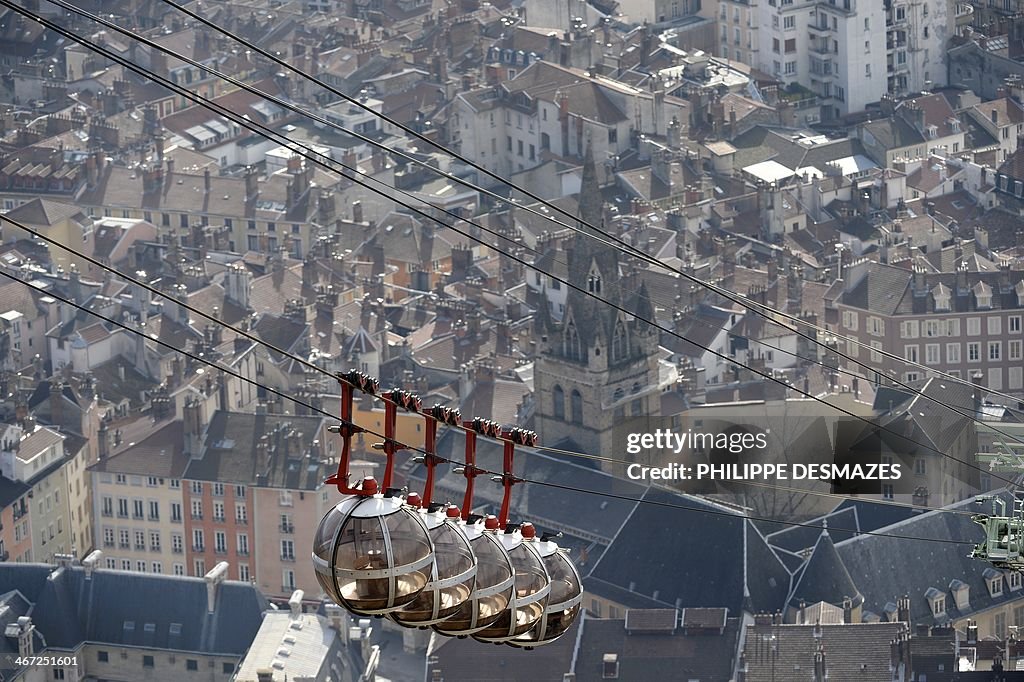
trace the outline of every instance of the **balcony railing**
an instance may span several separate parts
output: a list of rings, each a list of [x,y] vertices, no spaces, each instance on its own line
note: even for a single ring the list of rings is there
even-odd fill
[[[293,554],[282,554],[281,556],[281,560],[283,561],[294,562],[295,560],[295,555]]]
[[[205,550],[205,546],[203,545],[193,545],[193,550],[196,552],[204,552]]]
[[[290,523],[284,524],[284,523],[279,525],[280,533],[291,534],[294,532],[294,525]]]

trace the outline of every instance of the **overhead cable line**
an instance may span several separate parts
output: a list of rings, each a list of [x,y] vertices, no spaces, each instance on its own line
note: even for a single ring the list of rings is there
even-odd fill
[[[584,222],[577,219],[577,222],[591,228],[601,234],[609,237],[625,247],[625,252],[646,261],[665,268],[677,273],[694,282],[742,306],[746,307],[770,322],[788,329],[797,335],[817,345],[826,348],[830,347],[813,336],[800,331],[795,327],[789,327],[774,319],[773,315],[778,315],[794,321],[798,323],[807,323],[803,319],[759,303],[720,288],[690,274],[681,269],[671,268],[660,261],[642,251],[637,249],[627,242],[616,236],[603,231],[602,229]],[[183,60],[199,68],[211,73],[240,87],[246,89],[246,91],[261,97],[268,98],[277,103],[288,108],[294,112],[303,115],[309,115],[307,112],[266,93],[256,90],[249,85],[243,83],[239,80],[221,73],[208,66],[195,61],[172,50],[163,47],[151,40],[132,31],[119,26],[100,17],[80,9],[66,2],[66,0],[53,0],[54,3],[68,10],[90,19],[121,33],[127,37],[136,40],[145,44],[153,49],[159,49],[169,55]],[[892,383],[919,395],[927,400],[980,424],[984,424],[989,428],[1021,445],[1024,445],[1024,441],[991,425],[977,418],[976,414],[971,414],[973,407],[969,408],[966,407],[962,410],[957,406],[949,404],[920,391],[906,383],[894,378],[886,377]],[[831,351],[837,355],[866,369],[871,372],[878,372],[874,367],[838,350],[838,343],[836,349]],[[614,244],[611,244],[596,235],[576,227],[565,225],[580,233],[596,239],[602,243],[612,248],[616,248]],[[479,224],[469,220],[465,221],[471,224],[490,233],[518,244],[515,240],[510,238],[495,231],[484,228]],[[950,381],[954,381],[973,387],[973,384],[962,379],[943,373],[936,372],[944,377],[948,376]],[[190,11],[186,11],[186,14],[201,21],[204,25],[217,26],[206,20],[200,19]],[[414,200],[419,200],[409,192],[385,185],[391,189],[408,196]],[[548,206],[564,214],[568,215],[567,211],[541,199]],[[460,216],[454,214],[450,211],[442,209],[442,212],[452,216],[458,220],[465,220]],[[935,372],[925,365],[918,365],[918,363],[912,363],[916,366],[919,366],[929,371]],[[395,200],[399,204],[411,209],[411,207],[399,201]],[[825,330],[820,330],[824,333],[831,335],[835,333]],[[351,170],[344,163],[340,163],[341,167]],[[498,247],[490,246],[500,253],[502,253]],[[303,145],[299,145],[308,150],[309,148]],[[768,310],[768,313],[761,310],[761,308]],[[845,373],[849,373],[848,371],[836,370]],[[384,184],[383,182],[375,179],[375,181]],[[814,363],[827,366],[820,362]],[[1011,399],[1015,399],[1010,396],[1005,396]],[[150,77],[155,75],[150,72]],[[208,103],[213,104],[213,103],[206,99]],[[768,345],[761,342],[757,341],[763,345]],[[337,163],[332,158],[332,162]],[[354,172],[359,172],[356,168]],[[298,73],[304,73],[299,70]],[[366,108],[370,111],[374,110]],[[975,386],[974,390],[978,390]],[[620,251],[624,249],[619,248]]]
[[[741,295],[705,281],[679,268],[672,267],[635,247],[619,237],[597,226],[584,222],[569,212],[534,193],[502,177],[496,173],[367,105],[358,99],[294,66],[268,50],[238,35],[226,31],[214,22],[171,0],[161,0],[175,9],[205,26],[218,32],[349,103],[400,129],[407,134],[434,147],[491,178],[566,217],[570,222],[566,224],[526,206],[521,208],[564,227],[584,233],[606,245],[611,244],[597,235],[602,235],[618,243],[633,256],[683,277],[745,307],[763,309],[771,314],[758,313],[775,324],[786,327],[770,315],[777,315],[822,334],[834,335],[839,338],[838,334],[799,317],[746,298]],[[901,357],[889,351],[872,348],[868,342],[843,338],[844,342],[868,349],[885,357],[957,383],[973,385],[969,380],[936,370],[924,364]],[[53,0],[56,4],[98,21],[103,20],[77,8],[63,0]],[[160,46],[156,47],[211,73],[217,73],[209,67],[189,60]],[[847,354],[837,353],[842,357],[871,371],[878,371]],[[823,344],[811,336],[791,327],[793,332],[818,346]],[[108,24],[111,28],[138,40],[143,38],[114,24]],[[988,392],[1016,402],[1020,398],[989,389]],[[465,185],[465,181],[451,174],[444,174],[447,178]],[[592,232],[582,231],[572,223],[582,224]],[[299,114],[304,111],[291,105],[284,105]],[[468,185],[484,193],[488,191],[475,185]]]
[[[51,21],[23,9],[9,0],[0,0],[1,4],[114,61],[165,86],[169,89],[211,111],[217,112],[241,126],[264,137],[278,142],[294,152],[329,171],[340,173],[332,164],[346,166],[291,140],[262,124],[254,122],[151,72]],[[922,443],[895,430],[878,425],[856,413],[831,403],[770,374],[744,364],[720,352],[688,339],[673,330],[668,329],[582,287],[545,271],[517,256],[495,249],[511,260],[547,276],[586,296],[590,297],[669,335],[692,344],[728,363],[745,368],[762,377],[894,436],[983,473],[989,473],[977,465],[957,458],[933,446]],[[410,211],[442,225],[467,238],[487,246],[486,242],[452,224],[443,223],[419,208],[397,202]],[[466,222],[484,231],[493,232],[478,223],[441,209],[460,222]],[[380,190],[370,186],[359,179],[341,174],[371,191],[393,200]],[[1014,481],[994,474],[989,474],[1012,485]],[[50,0],[60,5],[65,0]],[[83,11],[73,8],[78,14]],[[1015,440],[1013,436],[1002,434]],[[924,393],[914,392],[925,397]],[[997,432],[1002,432],[988,425]]]
[[[334,421],[338,421],[338,417],[318,407],[258,381],[247,377],[217,362],[178,347],[110,317],[99,313],[67,297],[19,278],[12,274],[0,269],[0,276],[51,297],[80,311],[96,317],[124,331],[144,337],[163,347],[283,398]],[[627,501],[639,504],[648,504],[688,511],[781,525],[816,528],[821,526],[808,522],[795,522],[687,506],[642,497],[638,498],[526,478],[516,478],[520,482]],[[973,541],[959,541],[940,538],[929,538],[834,527],[833,531],[861,535],[876,535],[890,538],[950,544],[973,544]],[[411,445],[401,444],[401,448],[436,457],[439,461],[456,466],[462,466],[461,462],[446,458]],[[488,470],[477,467],[478,473],[502,477],[502,472]],[[383,439],[384,435],[367,428],[359,427],[361,431]],[[455,429],[465,431],[466,427],[450,426]],[[666,488],[665,492],[680,494]],[[933,512],[943,512],[947,510],[937,509]]]
[[[260,345],[277,354],[295,361],[309,369],[318,371],[333,379],[338,379],[335,375],[324,368],[263,339],[247,330],[235,327],[196,307],[182,301],[174,300],[177,305],[210,321],[256,344]],[[143,281],[128,275],[74,248],[68,246],[16,220],[5,216],[0,218],[0,222],[6,222],[50,244],[67,251],[106,271],[143,288],[160,297],[170,300],[172,296]],[[631,461],[538,445],[537,450],[608,463],[627,465],[639,463]],[[794,488],[751,481],[744,481],[745,485],[764,487],[819,496],[850,500],[859,498],[846,495]],[[884,500],[876,500],[872,503],[885,504],[923,510],[931,508],[915,505],[910,505]],[[373,397],[386,401],[382,396]]]

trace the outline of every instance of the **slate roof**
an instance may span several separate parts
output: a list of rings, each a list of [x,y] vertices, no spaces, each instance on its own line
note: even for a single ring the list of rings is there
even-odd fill
[[[748,625],[745,635],[744,655],[747,667],[746,682],[772,682],[776,680],[814,680],[814,654],[823,646],[828,679],[863,682],[890,682],[892,675],[890,668],[890,643],[904,626],[902,623],[874,623],[870,624],[824,625]]]
[[[123,645],[241,656],[250,645],[260,626],[268,602],[251,583],[228,581],[220,584],[214,612],[207,614],[207,588],[204,579],[97,569],[88,580],[81,565],[55,569],[47,565],[0,562],[0,584],[17,590],[33,605],[31,617],[50,648],[75,648],[85,641]],[[170,628],[174,624],[180,625],[180,634],[174,634]],[[148,622],[153,624],[152,632],[146,629]]]
[[[884,613],[886,604],[906,595],[911,597],[911,621],[916,624],[943,624],[947,619],[933,614],[924,595],[930,589],[936,589],[946,595],[946,613],[950,619],[955,620],[986,609],[1001,605],[1020,597],[1020,592],[1013,593],[1005,587],[1002,594],[995,597],[990,596],[984,576],[990,564],[969,557],[970,543],[980,542],[984,536],[981,527],[971,521],[969,513],[978,510],[971,499],[943,509],[931,511],[879,530],[884,535],[863,535],[836,544],[836,549],[851,578],[864,597],[863,610],[879,614]],[[956,578],[970,586],[970,610],[957,610],[949,585]],[[924,540],[955,540],[955,543]],[[890,537],[888,533],[904,537]]]
[[[651,487],[643,497],[654,504],[639,504],[589,574],[619,586],[633,586],[630,591],[652,596],[657,592],[657,600],[683,607],[726,607],[732,612],[765,610],[774,611],[781,608],[789,588],[789,574],[753,525],[741,513],[694,496],[685,496]]]
[[[583,624],[583,631],[576,657],[574,670],[577,682],[597,682],[603,679],[603,659],[606,654],[617,654],[619,680],[699,680],[703,682],[727,682],[731,679],[736,646],[739,634],[739,618],[728,618],[724,634],[683,634],[681,629],[674,634],[627,634],[624,619],[599,619],[587,618]]]
[[[821,532],[809,559],[801,572],[789,602],[790,606],[799,607],[801,603],[810,604],[821,602],[840,604],[846,598],[852,599],[856,607],[864,600],[859,594],[856,587],[842,563],[827,530]]]

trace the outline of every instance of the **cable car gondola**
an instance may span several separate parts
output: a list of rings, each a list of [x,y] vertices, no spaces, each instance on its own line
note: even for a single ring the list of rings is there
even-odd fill
[[[553,642],[563,635],[571,626],[578,616],[582,607],[583,593],[581,578],[573,562],[569,560],[566,550],[561,549],[548,535],[537,541],[537,547],[550,577],[550,591],[543,614],[535,627],[524,635],[511,639],[507,643],[512,646],[529,649]],[[524,536],[527,534],[524,524]]]

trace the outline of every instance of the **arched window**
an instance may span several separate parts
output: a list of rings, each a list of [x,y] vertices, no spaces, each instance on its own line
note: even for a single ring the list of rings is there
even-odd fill
[[[615,404],[614,411],[614,416],[617,418],[621,418],[625,417],[625,408],[624,404],[621,404],[624,397],[624,392],[622,388],[615,389],[613,396],[613,403]]]
[[[628,341],[625,326],[620,318],[616,324],[612,342],[612,360],[615,361],[621,360],[628,356]]]
[[[556,385],[553,390],[553,411],[555,419],[564,420],[565,418],[565,400],[564,391],[560,385]]]
[[[573,322],[571,320],[566,327],[564,338],[564,355],[569,359],[578,361],[582,359],[582,347],[579,335]]]
[[[579,391],[574,389],[571,394],[571,419],[574,424],[583,424],[583,404],[582,397]]]
[[[597,268],[593,268],[590,272],[588,278],[588,292],[595,294],[601,294],[601,273]]]

